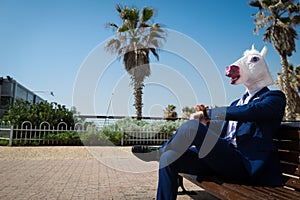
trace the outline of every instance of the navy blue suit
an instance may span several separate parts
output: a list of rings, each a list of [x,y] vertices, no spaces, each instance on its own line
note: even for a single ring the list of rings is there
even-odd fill
[[[284,112],[286,102],[285,95],[280,91],[271,91],[266,87],[255,94],[246,105],[236,106],[238,100],[234,101],[229,107],[212,109],[210,110],[210,114],[212,121],[210,127],[215,120],[221,119],[225,120],[223,127],[219,129],[219,134],[217,127],[211,130],[207,127],[195,120],[190,120],[180,127],[172,139],[162,146],[161,150],[162,154],[160,159],[159,180],[157,195],[157,199],[176,199],[177,193],[177,177],[178,173],[186,173],[196,175],[200,178],[211,176],[217,176],[234,181],[251,184],[273,186],[282,185],[281,172],[279,160],[276,147],[273,143],[273,136],[279,128]],[[225,136],[229,120],[237,121],[236,134],[236,146],[223,138]],[[199,151],[204,143],[206,137],[216,138],[215,144],[207,155],[203,158],[199,158]],[[184,141],[190,141],[187,148],[183,151],[177,148],[177,146],[185,146]]]

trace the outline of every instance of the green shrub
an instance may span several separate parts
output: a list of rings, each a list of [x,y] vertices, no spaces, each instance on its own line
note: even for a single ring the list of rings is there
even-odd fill
[[[148,122],[140,120],[138,120],[130,118],[125,118],[120,120],[119,120],[113,125],[108,126],[103,129],[105,133],[114,144],[119,144],[122,137],[122,133],[126,131],[127,132],[133,132],[138,131],[145,132],[149,131],[150,132],[155,132],[159,135],[163,134],[163,135],[167,134],[167,137],[171,137],[174,133],[184,121],[185,120],[167,121],[160,121]]]
[[[9,145],[9,141],[7,140],[0,140],[0,146],[8,146]]]
[[[43,137],[43,139],[47,140],[54,141],[54,145],[56,143],[62,145],[77,145],[81,144],[81,141],[78,133],[76,132],[57,132],[59,133],[54,133],[48,134]]]
[[[108,127],[105,127],[101,130],[103,134],[108,138],[106,139],[112,143],[112,144],[116,145],[120,145],[121,143],[122,138],[123,134],[123,132],[119,131],[115,129],[114,130],[115,126],[109,127],[111,126],[106,126]]]
[[[84,145],[88,145],[89,147],[89,145],[93,146],[96,145],[100,145],[100,143],[98,135],[94,133],[87,132],[85,133],[80,134],[81,136],[80,135],[81,140]]]

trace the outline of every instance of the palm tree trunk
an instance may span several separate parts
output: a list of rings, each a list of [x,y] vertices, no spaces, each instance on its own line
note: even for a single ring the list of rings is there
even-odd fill
[[[143,92],[142,91],[143,87],[143,83],[137,82],[139,81],[134,81],[134,91],[135,95],[134,93],[135,102],[134,104],[136,112],[137,119],[140,120],[142,119],[142,96]]]
[[[282,74],[282,78],[283,92],[285,93],[286,97],[286,101],[285,116],[285,120],[293,121],[296,119],[295,110],[296,109],[295,106],[292,96],[293,96],[292,92],[291,82],[290,78],[291,76],[287,59],[287,56],[285,55],[281,55]]]

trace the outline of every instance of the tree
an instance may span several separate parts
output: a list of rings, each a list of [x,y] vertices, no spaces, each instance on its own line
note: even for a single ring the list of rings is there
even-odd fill
[[[289,72],[290,77],[289,78],[290,81],[289,82],[291,86],[292,91],[292,95],[291,97],[295,103],[295,105],[294,112],[299,115],[300,113],[300,65],[296,67],[289,63]],[[283,89],[282,73],[280,72],[277,73],[278,79],[277,84],[279,88]]]
[[[134,94],[135,100],[134,104],[138,120],[142,118],[142,98],[144,83],[144,79],[151,75],[150,66],[150,51],[158,61],[159,57],[157,51],[165,37],[165,32],[158,23],[150,24],[149,22],[154,15],[154,10],[147,7],[143,8],[141,14],[138,9],[134,7],[130,8],[126,6],[123,7],[117,3],[116,8],[122,21],[121,27],[113,23],[108,23],[107,26],[112,27],[115,31],[115,37],[106,43],[106,49],[112,53],[116,53],[119,57],[123,57],[123,61],[127,72],[129,73],[134,89]]]
[[[12,125],[17,126],[21,126],[23,122],[27,121],[31,122],[33,127],[38,127],[43,122],[48,122],[52,128],[53,127],[57,128],[58,124],[62,122],[66,123],[68,127],[74,126],[73,111],[69,111],[66,107],[59,104],[53,102],[51,103],[46,102],[46,101],[33,104],[27,101],[17,100],[13,105],[13,107],[9,109],[8,114],[3,120],[10,121]]]
[[[177,112],[175,111],[176,107],[177,106],[171,105],[169,105],[165,108],[164,113],[164,117],[168,119],[177,119]]]
[[[296,106],[295,103],[291,97],[293,92],[293,90],[289,82],[289,77],[291,77],[291,73],[289,69],[287,57],[292,55],[292,53],[296,50],[295,41],[298,35],[295,28],[300,22],[300,3],[295,3],[295,0],[254,0],[249,3],[250,6],[258,8],[259,10],[255,15],[255,21],[256,27],[254,31],[256,34],[261,29],[265,29],[263,37],[263,41],[272,43],[275,49],[281,57],[282,73],[281,77],[282,81],[282,89],[285,94],[287,98],[287,103],[285,113],[285,120],[295,120],[296,116],[294,111]]]

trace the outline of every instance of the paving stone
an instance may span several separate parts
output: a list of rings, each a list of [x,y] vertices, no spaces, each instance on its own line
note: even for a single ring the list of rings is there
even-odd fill
[[[0,147],[0,199],[7,200],[13,199],[18,200],[28,199],[33,200],[43,199],[68,200],[108,200],[155,199],[158,175],[157,170],[158,166],[156,162],[146,163],[135,158],[130,151],[130,147],[60,147],[52,146],[50,147]],[[203,199],[214,199],[200,188],[186,181],[186,188],[196,190],[202,195]],[[192,199],[196,199],[185,195],[179,195],[178,200]]]

